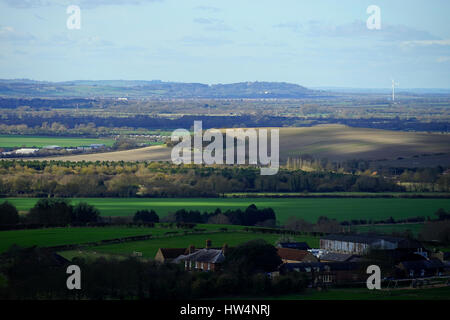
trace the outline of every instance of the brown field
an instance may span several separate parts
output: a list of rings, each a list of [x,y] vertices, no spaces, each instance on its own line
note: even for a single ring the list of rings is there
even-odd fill
[[[420,133],[349,127],[341,125],[329,125],[304,128],[282,128],[280,132],[280,158],[285,160],[288,156],[292,157],[307,154],[332,160],[363,159],[371,160],[392,159],[396,159],[399,157],[409,158],[417,155],[428,154],[445,153],[449,158],[450,150],[450,135],[445,134],[427,133]]]
[[[136,149],[121,151],[87,154],[74,155],[54,157],[38,158],[33,159],[46,160],[54,160],[77,161],[170,161],[170,155],[171,149],[164,146],[159,145],[157,146],[152,146]]]
[[[331,160],[363,159],[372,160],[396,160],[400,157],[412,159],[416,162],[425,159],[429,162],[438,162],[433,165],[442,164],[443,159],[450,163],[450,134],[421,133],[381,130],[377,129],[353,128],[341,125],[327,125],[323,126],[296,128],[280,128],[280,160],[284,161],[289,157],[297,157],[306,154],[321,158],[327,158]],[[102,161],[107,160],[114,161],[169,161],[171,149],[163,146],[151,146],[138,149],[124,151],[45,158],[40,159],[47,160],[53,159],[77,161]],[[432,161],[433,157],[437,161]]]

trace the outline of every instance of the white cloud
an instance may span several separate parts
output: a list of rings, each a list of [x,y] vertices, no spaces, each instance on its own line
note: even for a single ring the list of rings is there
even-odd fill
[[[201,24],[205,26],[204,29],[207,31],[233,31],[233,28],[232,28],[226,24],[223,20],[218,19],[204,18],[195,18],[193,21],[198,24]]]
[[[382,24],[381,30],[369,30],[367,27],[365,22],[361,20],[355,20],[354,22],[338,25],[330,24],[315,20],[311,20],[304,23],[294,22],[282,23],[273,26],[276,28],[283,28],[302,35],[310,37],[346,38],[365,38],[389,41],[430,40],[435,40],[438,38],[426,31],[419,30],[403,25],[398,25]]]
[[[222,11],[218,8],[210,6],[198,6],[193,9],[195,9],[204,11],[213,12],[218,12]]]
[[[30,8],[50,6],[66,6],[74,4],[86,8],[90,8],[107,5],[139,5],[147,3],[164,1],[162,0],[0,0],[8,5],[8,6],[16,8]]]
[[[438,57],[436,60],[436,62],[441,63],[450,62],[450,56],[440,56],[442,57]]]
[[[28,41],[35,40],[35,38],[33,35],[15,30],[12,26],[0,26],[0,40],[5,41],[19,42],[20,41]]]
[[[442,40],[420,40],[404,41],[400,44],[403,46],[408,46],[412,47],[419,46],[431,46],[435,45],[440,46],[449,46],[450,44],[450,39],[446,39]]]

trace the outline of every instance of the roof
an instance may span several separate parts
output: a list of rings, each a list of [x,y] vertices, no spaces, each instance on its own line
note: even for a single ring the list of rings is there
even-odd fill
[[[445,264],[438,259],[431,259],[429,260],[408,261],[405,261],[401,262],[401,263],[405,269],[412,270],[431,269],[444,268]]]
[[[277,248],[277,253],[280,257],[281,258],[286,260],[301,261],[307,256],[312,254],[307,251],[303,250],[292,249],[286,248]]]
[[[330,263],[318,262],[313,262],[311,263],[286,263],[281,266],[281,269],[285,269],[283,270],[288,271],[311,272],[311,270],[318,271],[338,271],[355,270],[359,269],[361,265],[356,262],[334,262]]]
[[[209,249],[203,248],[205,249],[200,249],[193,253],[185,255],[181,255],[175,259],[174,260],[173,262],[177,263],[183,261],[207,262],[212,263],[219,263],[224,262],[225,258],[221,249]]]
[[[160,248],[159,250],[164,258],[167,259],[174,259],[180,256],[180,255],[184,255],[186,253],[187,249],[183,248]]]
[[[356,255],[350,254],[345,254],[330,252],[329,252],[320,256],[320,260],[325,261],[329,261],[344,262],[350,260],[351,258],[355,256]]]
[[[397,244],[399,248],[415,248],[422,247],[422,244],[418,241],[410,239],[389,236],[381,235],[377,235],[357,234],[353,235],[339,234],[334,234],[330,235],[324,236],[320,239],[327,240],[333,240],[347,242],[359,243],[363,243],[371,245],[382,240],[390,242]]]
[[[17,154],[26,154],[33,153],[39,151],[39,149],[35,148],[21,148],[14,151]]]
[[[309,245],[305,242],[283,242],[279,243],[278,247],[283,248],[288,248],[302,250],[306,250],[310,249]]]

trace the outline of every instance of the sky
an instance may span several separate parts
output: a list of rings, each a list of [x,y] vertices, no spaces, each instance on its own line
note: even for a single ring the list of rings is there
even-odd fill
[[[446,0],[340,0],[301,1],[297,0],[229,0],[225,1],[205,0],[0,0],[0,78],[9,79],[22,78],[51,81],[84,80],[157,80],[182,82],[227,83],[250,81],[274,81],[295,83],[308,87],[388,88],[394,78],[402,88],[450,88],[450,1]],[[366,22],[372,14],[366,11],[371,4],[380,8],[380,29],[368,29]],[[80,29],[69,29],[66,22],[73,15],[66,12],[69,5],[77,5],[80,9]]]

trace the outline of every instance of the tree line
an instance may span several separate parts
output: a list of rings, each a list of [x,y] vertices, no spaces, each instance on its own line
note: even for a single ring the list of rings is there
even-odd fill
[[[271,279],[265,273],[277,270],[281,262],[275,247],[262,240],[254,240],[229,249],[225,255],[226,259],[219,272],[189,272],[184,270],[184,266],[170,263],[161,264],[153,261],[147,261],[131,258],[118,260],[105,258],[91,259],[75,258],[70,262],[51,252],[34,247],[25,249],[17,247],[13,247],[3,255],[0,261],[0,284],[0,299],[62,299],[85,300],[134,299],[168,300],[175,299],[195,299],[244,295],[263,296],[303,292],[307,285],[307,279],[299,273],[295,272]],[[78,265],[82,271],[81,290],[67,290],[65,285],[67,277],[66,269],[69,264]]]
[[[84,202],[72,206],[67,199],[51,199],[45,198],[37,201],[37,203],[29,210],[28,214],[19,216],[17,208],[14,205],[7,201],[0,204],[0,226],[13,226],[19,224],[25,225],[60,226],[72,225],[76,226],[89,225],[95,225],[99,223],[113,224],[123,222],[124,224],[129,222],[118,218],[114,220],[102,218],[99,210],[95,207]],[[219,207],[213,212],[201,212],[197,210],[189,210],[181,209],[169,214],[165,217],[161,219],[155,211],[146,209],[136,211],[132,219],[133,223],[138,224],[152,224],[160,222],[174,223],[178,226],[181,226],[193,228],[196,223],[203,223],[231,225],[258,226],[276,226],[276,214],[272,208],[267,208],[259,209],[253,204],[244,209],[230,210],[222,212]]]
[[[176,165],[169,163],[102,162],[24,161],[14,160],[2,160],[0,164],[0,195],[9,196],[58,197],[217,197],[228,193],[251,192],[399,192],[404,191],[404,187],[398,185],[393,181],[381,177],[377,177],[329,172],[307,172],[300,170],[281,169],[277,175],[271,176],[261,176],[258,168],[249,166],[212,166]]]
[[[218,208],[213,212],[206,212],[202,213],[197,210],[192,210],[180,209],[164,218],[164,222],[203,223],[219,224],[230,225],[259,226],[276,226],[276,214],[272,208],[268,208],[258,209],[253,203],[244,210],[239,209],[233,210],[227,210],[223,212]]]
[[[7,201],[0,204],[0,226],[12,226],[20,223],[25,224],[36,224],[50,226],[77,225],[86,225],[90,223],[100,222],[100,213],[98,209],[88,203],[82,202],[72,206],[67,200],[61,199],[40,199],[28,213],[23,216],[19,216],[17,208],[12,204]]]

